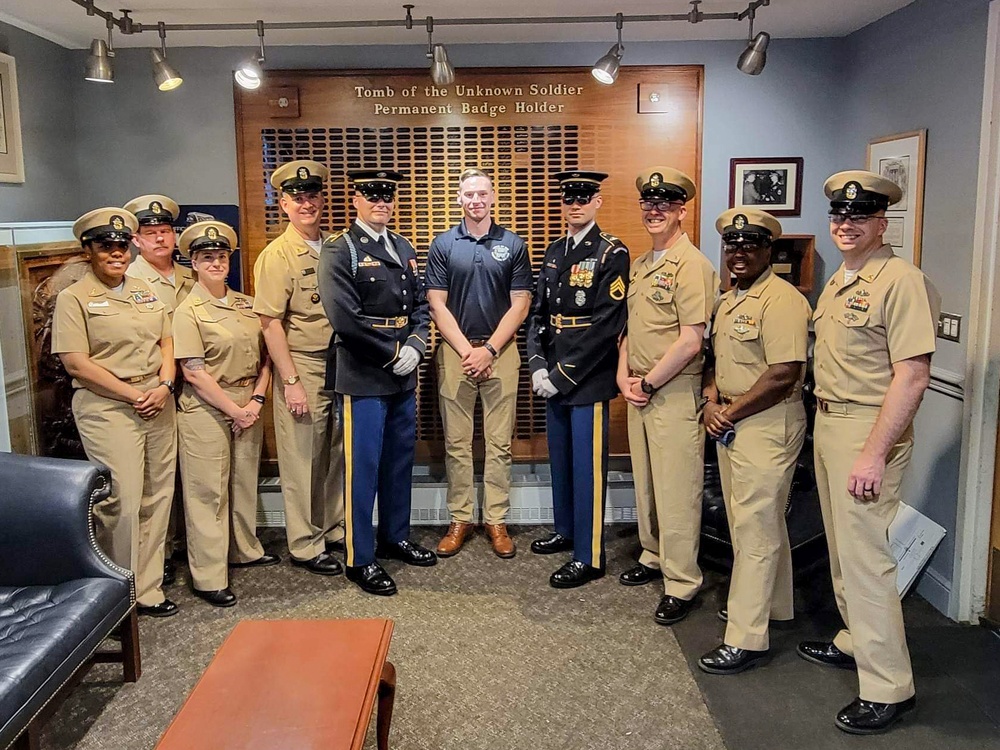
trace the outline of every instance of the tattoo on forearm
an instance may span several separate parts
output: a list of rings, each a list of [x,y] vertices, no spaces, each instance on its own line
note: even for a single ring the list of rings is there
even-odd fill
[[[181,364],[184,369],[191,371],[199,371],[205,369],[205,362],[204,358],[187,358],[182,360],[181,359]]]

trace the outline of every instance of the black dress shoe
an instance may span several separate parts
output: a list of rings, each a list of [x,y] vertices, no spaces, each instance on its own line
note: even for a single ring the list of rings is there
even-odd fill
[[[228,567],[238,568],[261,567],[266,567],[276,565],[280,563],[281,559],[278,555],[266,553],[260,557],[252,561],[244,562],[230,562]]]
[[[916,705],[915,696],[898,703],[880,703],[868,701],[857,698],[838,713],[835,722],[837,727],[846,733],[865,735],[882,733],[886,731],[905,714],[913,710]]]
[[[366,593],[382,596],[390,596],[397,593],[396,585],[391,577],[376,561],[366,566],[348,566],[346,575],[347,579],[358,585]]]
[[[647,584],[663,577],[659,570],[638,563],[632,568],[620,574],[619,581],[622,585],[629,586],[638,586]]]
[[[137,605],[137,614],[158,618],[163,618],[172,616],[178,613],[179,609],[177,605],[169,599],[165,599],[162,603],[155,605]]]
[[[832,642],[810,641],[804,641],[799,644],[797,648],[798,655],[806,660],[817,664],[851,670],[857,670],[857,665],[855,659],[837,648]]]
[[[550,576],[550,585],[555,588],[565,589],[578,587],[604,576],[605,572],[603,568],[596,568],[576,560],[571,560],[561,567]]]
[[[298,560],[292,556],[291,561],[294,566],[303,567],[315,574],[330,576],[335,576],[344,572],[341,563],[329,553],[323,552],[315,557],[308,560]]]
[[[657,623],[665,626],[674,624],[684,619],[690,612],[694,606],[695,599],[685,600],[669,595],[663,595],[654,615],[654,619]]]
[[[233,591],[227,587],[221,590],[213,590],[205,591],[194,589],[193,593],[198,597],[215,607],[225,608],[234,606],[237,602],[237,598]]]
[[[701,670],[710,674],[727,675],[739,673],[764,663],[768,657],[769,651],[762,651],[742,649],[723,644],[707,653],[700,658],[698,664]]]
[[[384,543],[379,545],[376,551],[377,557],[399,560],[412,566],[427,567],[436,565],[437,559],[435,553],[409,540],[404,540],[397,543]]]
[[[542,539],[534,540],[530,545],[531,551],[536,554],[551,554],[566,551],[571,551],[573,548],[573,541],[557,533],[552,533],[549,537]]]
[[[327,540],[325,543],[325,548],[326,552],[331,553],[335,552],[344,553],[345,551],[345,544],[343,540],[331,541]]]
[[[176,581],[176,563],[167,557],[164,562],[164,566],[162,580],[162,586],[168,586],[174,584]]]

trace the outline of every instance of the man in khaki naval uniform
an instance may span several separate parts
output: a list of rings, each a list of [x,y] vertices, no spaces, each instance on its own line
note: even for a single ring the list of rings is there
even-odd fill
[[[130,259],[129,244],[138,222],[132,214],[117,207],[91,210],[74,223],[74,233],[92,262],[88,273],[58,294],[52,327],[52,352],[58,355],[74,381],[73,415],[88,457],[110,468],[112,481],[110,496],[93,506],[97,541],[116,564],[134,571],[136,599],[139,613],[162,618],[176,614],[179,608],[162,594],[165,537],[174,489],[177,442],[173,390],[175,371],[170,322],[165,305],[145,281],[125,275]]]
[[[824,288],[814,312],[817,416],[814,434],[815,466],[837,603],[845,625],[832,642],[800,642],[798,655],[818,664],[858,670],[860,695],[836,715],[836,726],[849,733],[868,734],[884,731],[915,706],[914,688],[897,585],[897,565],[888,541],[888,529],[898,510],[901,484],[913,450],[913,419],[929,381],[940,303],[938,292],[920,270],[894,254],[883,238],[887,225],[884,210],[901,199],[901,190],[893,183],[870,172],[851,171],[834,174],[824,186],[831,203],[830,234],[845,260]]]
[[[138,230],[133,237],[133,244],[139,249],[139,255],[133,259],[128,271],[129,275],[146,281],[167,307],[171,315],[191,290],[194,284],[193,271],[173,261],[173,253],[176,246],[176,234],[173,226],[181,213],[178,204],[167,196],[155,194],[138,196],[127,202],[123,208],[136,216],[139,224]],[[183,549],[184,522],[182,498],[179,487],[172,505],[165,550],[164,586],[175,582],[176,571],[171,557],[177,549]]]
[[[703,379],[704,408],[703,419],[707,431],[716,439],[720,473],[734,555],[727,611],[728,622],[723,643],[699,659],[699,668],[713,674],[736,674],[763,662],[769,651],[768,621],[793,619],[791,554],[784,514],[796,463],[805,436],[806,420],[801,392],[807,356],[810,307],[800,292],[770,269],[772,243],[781,236],[781,224],[767,212],[749,208],[728,209],[717,219],[716,226],[724,241],[724,261],[737,284],[717,302],[712,324],[713,364],[706,367]]]
[[[635,488],[640,541],[643,549],[637,565],[620,576],[620,583],[634,587],[662,578],[666,590],[653,616],[657,623],[670,626],[688,615],[703,579],[698,564],[704,464],[704,430],[698,414],[703,363],[702,344],[720,283],[717,272],[680,227],[687,214],[686,203],[695,197],[696,187],[686,174],[668,167],[651,167],[636,178],[643,224],[652,241],[652,249],[632,262],[628,298],[628,328],[619,348],[618,385],[629,404],[627,419]]]
[[[178,399],[178,435],[188,533],[188,557],[194,594],[216,607],[233,606],[238,599],[229,587],[229,567],[262,567],[280,563],[279,556],[266,553],[256,535],[259,462],[263,443],[263,422],[258,420],[270,379],[270,367],[262,361],[262,334],[251,297],[231,290],[219,279],[229,267],[213,254],[230,256],[237,246],[236,231],[221,221],[200,221],[186,228],[180,237],[180,252],[200,269],[199,282],[175,312],[173,323],[175,354],[188,385]]]
[[[331,391],[325,389],[327,358],[333,331],[320,300],[317,271],[320,249],[328,234],[319,229],[324,206],[323,184],[330,170],[315,161],[303,160],[286,163],[273,172],[270,183],[280,194],[280,206],[290,221],[283,234],[265,247],[254,264],[254,312],[259,315],[275,373],[273,390],[275,434],[285,511],[287,540],[292,563],[324,576],[341,574],[341,564],[325,550],[325,543],[343,540],[344,505],[343,494],[343,435]]]

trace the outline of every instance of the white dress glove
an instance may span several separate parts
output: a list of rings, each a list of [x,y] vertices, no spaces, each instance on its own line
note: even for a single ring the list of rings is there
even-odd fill
[[[558,389],[553,385],[546,370],[540,369],[532,374],[532,387],[535,394],[547,399],[553,397],[559,393]]]
[[[397,360],[394,365],[392,371],[396,376],[408,376],[415,368],[420,360],[421,356],[417,350],[412,346],[406,345],[401,348]]]

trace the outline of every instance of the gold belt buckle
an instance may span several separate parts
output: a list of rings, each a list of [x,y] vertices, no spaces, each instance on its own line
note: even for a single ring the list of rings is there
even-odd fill
[[[407,316],[399,316],[394,319],[396,329],[400,329],[406,326],[407,320]]]
[[[554,325],[558,328],[563,327],[563,317],[561,314],[557,314],[554,318]]]

